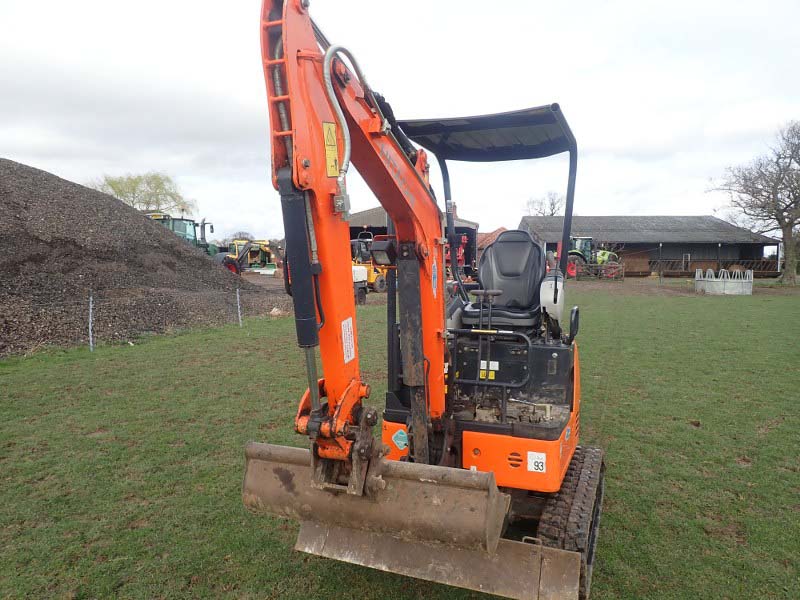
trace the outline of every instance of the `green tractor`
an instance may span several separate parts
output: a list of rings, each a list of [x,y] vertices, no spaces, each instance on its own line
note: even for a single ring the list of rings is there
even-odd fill
[[[612,279],[618,279],[622,277],[623,270],[617,253],[601,248],[596,248],[592,237],[579,237],[575,236],[570,238],[570,245],[567,269],[567,277],[576,278],[582,275]]]
[[[173,217],[165,213],[154,211],[145,213],[148,218],[158,222],[168,229],[194,246],[200,249],[233,273],[240,274],[240,268],[235,258],[231,258],[226,252],[215,244],[208,242],[206,236],[206,228],[210,233],[214,233],[213,224],[208,222],[204,219],[198,223],[192,219]]]

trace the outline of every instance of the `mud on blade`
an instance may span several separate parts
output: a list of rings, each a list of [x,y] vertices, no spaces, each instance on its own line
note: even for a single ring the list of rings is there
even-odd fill
[[[367,479],[374,482],[366,496],[356,496],[317,489],[311,486],[311,454],[307,449],[256,443],[249,443],[246,449],[246,471],[243,488],[243,501],[248,510],[328,525],[390,534],[402,539],[438,542],[493,553],[497,547],[510,498],[497,490],[493,474],[378,459],[370,467]]]
[[[302,524],[295,548],[304,552],[418,578],[518,599],[564,600],[578,598],[580,554],[500,538],[510,498],[497,490],[493,474],[402,462],[375,460],[367,477],[380,484],[371,486],[368,495],[357,496],[321,490],[311,486],[311,455],[308,449],[251,443],[246,447],[246,471],[243,489],[243,501],[248,510],[296,519]]]

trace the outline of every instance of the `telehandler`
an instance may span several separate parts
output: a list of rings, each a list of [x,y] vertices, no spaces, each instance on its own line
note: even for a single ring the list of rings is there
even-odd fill
[[[578,307],[565,314],[564,276],[567,253],[547,273],[543,249],[524,231],[506,231],[483,253],[478,270],[479,288],[469,293],[453,264],[454,288],[445,279],[444,246],[457,246],[447,161],[511,161],[569,153],[569,171],[562,248],[569,244],[577,165],[577,143],[558,104],[499,114],[459,118],[398,121],[386,100],[371,89],[352,54],[344,47],[330,43],[308,15],[308,0],[263,0],[260,31],[269,109],[273,183],[280,194],[291,277],[297,339],[305,357],[308,383],[294,418],[294,429],[307,439],[306,448],[248,443],[242,501],[249,510],[300,520],[296,550],[404,575],[518,599],[571,599],[588,598],[603,495],[603,451],[580,445],[580,370],[577,344]],[[388,388],[379,439],[373,432],[380,422],[378,411],[366,404],[371,387],[361,379],[353,293],[340,283],[350,278],[347,175],[351,159],[392,220],[389,235],[374,239],[371,249],[374,264],[388,266],[387,328]],[[446,215],[442,216],[429,181],[428,151],[436,157],[442,172]],[[323,368],[318,374],[317,347]]]

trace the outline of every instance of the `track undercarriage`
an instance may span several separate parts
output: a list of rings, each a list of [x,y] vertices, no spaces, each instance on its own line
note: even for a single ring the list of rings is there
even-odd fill
[[[510,539],[534,538],[546,547],[580,553],[580,599],[589,598],[592,571],[601,515],[604,490],[604,455],[602,449],[578,446],[575,452],[559,492],[552,494],[543,494],[518,490],[502,490],[511,494],[512,502],[504,537]]]

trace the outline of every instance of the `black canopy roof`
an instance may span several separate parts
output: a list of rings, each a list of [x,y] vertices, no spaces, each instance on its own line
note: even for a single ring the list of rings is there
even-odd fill
[[[557,103],[544,106],[503,113],[459,118],[410,120],[398,122],[406,136],[441,159],[486,162],[541,158],[575,149],[575,139]]]

